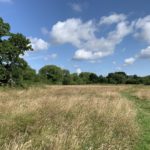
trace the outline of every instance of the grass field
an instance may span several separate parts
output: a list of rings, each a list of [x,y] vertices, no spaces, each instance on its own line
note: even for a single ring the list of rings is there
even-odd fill
[[[52,86],[32,87],[28,89],[0,89],[0,150],[135,150],[150,150],[150,144],[150,87],[138,86],[95,86]]]

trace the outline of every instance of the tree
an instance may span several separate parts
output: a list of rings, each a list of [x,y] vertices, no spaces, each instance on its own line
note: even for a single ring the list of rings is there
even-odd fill
[[[143,84],[148,85],[150,85],[150,76],[145,76],[147,77],[143,77],[143,78],[142,81],[143,79]]]
[[[107,78],[102,76],[101,74],[99,77],[99,83],[106,83],[104,84],[108,83],[108,79]]]
[[[71,84],[76,85],[78,85],[79,83],[79,85],[83,83],[82,80],[77,73],[73,73],[72,75],[71,73],[71,80],[72,80]]]
[[[127,77],[126,84],[142,84],[144,82],[142,78],[137,76],[138,75],[131,75]]]
[[[18,80],[20,77],[20,71],[18,70],[24,69],[27,65],[27,63],[21,58],[20,57],[22,54],[23,56],[26,51],[32,50],[31,43],[30,45],[30,40],[28,39],[23,35],[19,33],[15,34],[10,32],[10,26],[9,24],[4,22],[2,18],[0,18],[0,74],[0,83],[3,84],[10,84],[8,85],[16,84],[16,76],[18,71]]]
[[[91,73],[89,77],[89,79],[90,83],[94,83],[95,84],[99,82],[99,78],[95,73]]]
[[[8,23],[4,23],[3,19],[1,17],[0,20],[0,41],[2,37],[5,36],[9,35],[10,34],[9,30],[10,32],[10,25]]]
[[[24,70],[22,75],[23,77],[23,79],[26,83],[26,81],[29,82],[34,82],[38,81],[38,76],[36,75],[36,71],[33,69],[28,65],[27,66],[25,70]]]
[[[47,83],[54,84],[62,84],[63,78],[63,70],[61,68],[54,65],[47,65],[43,67],[39,70],[39,75],[42,80]]]
[[[79,76],[81,79],[84,85],[85,84],[89,84],[90,82],[90,77],[91,73],[89,72],[83,72],[79,74]]]
[[[63,72],[63,79],[62,84],[64,85],[68,85],[72,84],[72,81],[70,73],[68,70],[64,69]]]
[[[108,83],[115,84],[122,84],[126,83],[127,76],[126,73],[122,72],[116,72],[114,73],[109,73],[107,77],[108,81]]]

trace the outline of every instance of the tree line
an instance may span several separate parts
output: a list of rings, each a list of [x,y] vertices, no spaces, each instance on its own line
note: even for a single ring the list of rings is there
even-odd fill
[[[41,68],[38,73],[28,65],[28,63],[20,56],[23,56],[27,51],[31,51],[33,50],[29,39],[26,38],[23,34],[19,33],[13,34],[15,33],[10,32],[11,29],[9,24],[4,22],[4,21],[1,17],[0,20],[0,85],[18,86],[26,84],[42,83],[49,84],[69,85],[88,84],[145,84],[150,85],[150,76],[140,77],[136,75],[128,75],[124,72],[121,72],[109,73],[106,77],[101,75],[99,77],[97,74],[89,72],[83,72],[79,74],[75,73],[70,73],[69,70],[63,69],[57,66],[53,65],[47,65]]]
[[[84,84],[145,84],[150,85],[150,76],[140,77],[136,75],[128,75],[124,72],[118,72],[110,73],[106,76],[101,76],[103,75],[98,76],[97,74],[90,72],[81,72],[80,74],[74,73],[71,74],[68,70],[61,69],[60,67],[53,65],[48,65],[43,67],[39,70],[39,71],[38,75],[40,80],[45,83],[52,84],[61,84],[65,85]]]

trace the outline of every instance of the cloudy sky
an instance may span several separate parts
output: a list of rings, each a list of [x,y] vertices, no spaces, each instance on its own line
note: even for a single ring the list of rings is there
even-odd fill
[[[35,51],[26,53],[24,57],[27,60],[31,67],[37,70],[47,64],[53,64],[69,70],[72,72],[80,73],[82,71],[94,72],[98,74],[106,75],[110,72],[120,71],[124,71],[128,74],[146,75],[150,74],[150,0],[0,0],[0,15],[5,21],[10,23],[12,32],[20,32],[29,38]]]

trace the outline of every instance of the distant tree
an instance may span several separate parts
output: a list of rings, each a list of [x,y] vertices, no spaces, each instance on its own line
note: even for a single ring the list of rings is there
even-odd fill
[[[26,69],[24,70],[22,75],[23,77],[23,79],[26,83],[26,81],[33,82],[37,82],[38,80],[38,76],[36,75],[36,71],[29,66],[27,65]]]
[[[101,74],[99,77],[98,83],[99,81],[99,83],[103,83],[107,84],[108,83],[108,79],[107,78],[102,76]]]
[[[19,33],[15,34],[10,32],[10,26],[9,24],[4,22],[2,18],[0,18],[0,83],[3,84],[10,84],[8,85],[16,84],[16,80],[19,84],[19,79],[21,78],[21,74],[19,71],[18,75],[17,74],[18,71],[25,68],[26,66],[26,65],[25,61],[21,58],[20,59],[20,55],[24,55],[25,52],[31,50],[32,50],[32,48],[29,39],[26,38],[26,37]],[[15,77],[18,76],[20,76],[17,78]]]
[[[45,82],[52,84],[62,84],[63,78],[63,73],[64,73],[62,69],[61,68],[54,65],[47,65],[43,67],[39,70],[39,75],[41,79]]]
[[[99,78],[95,73],[91,73],[89,76],[89,79],[90,83],[95,84],[97,84],[99,82]]]
[[[138,75],[131,75],[127,77],[126,84],[142,84],[143,82],[142,78],[137,76]]]
[[[75,85],[79,84],[79,85],[83,83],[82,79],[81,79],[77,73],[73,73],[72,75],[71,73],[71,82],[72,80],[71,84]]]
[[[150,76],[146,76],[142,78],[143,84],[148,85],[150,85]]]
[[[72,84],[72,79],[69,71],[64,69],[65,70],[61,70],[63,71],[63,79],[62,84],[64,85],[68,85]]]
[[[91,73],[89,72],[83,72],[79,74],[80,79],[81,79],[83,84],[90,84],[90,77]]]
[[[109,73],[107,77],[109,83],[116,84],[122,84],[126,83],[127,76],[126,73],[122,72],[117,72],[113,73]]]

